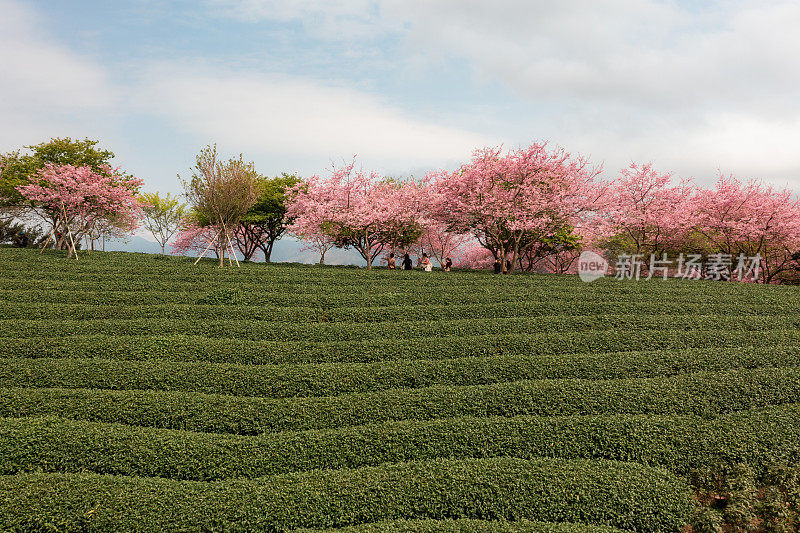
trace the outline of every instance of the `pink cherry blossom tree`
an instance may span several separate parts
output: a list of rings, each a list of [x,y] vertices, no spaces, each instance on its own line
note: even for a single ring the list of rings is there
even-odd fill
[[[788,189],[778,189],[756,180],[743,182],[731,176],[720,176],[714,188],[699,191],[694,216],[696,220],[696,229],[707,241],[711,249],[716,252],[736,256],[741,253],[750,258],[758,254],[761,258],[760,280],[767,283],[777,281],[784,272],[798,269],[797,260],[791,257],[800,250],[800,199]]]
[[[448,229],[460,233],[469,233],[499,261],[505,271],[507,257],[515,265],[521,254],[535,246],[544,238],[553,238],[565,228],[577,228],[591,218],[603,196],[604,189],[596,179],[601,169],[589,164],[587,159],[573,156],[561,148],[551,149],[543,142],[502,154],[502,148],[486,148],[474,151],[472,160],[453,172],[441,172],[427,177],[432,189],[431,198],[436,219],[447,225]]]
[[[188,220],[175,237],[170,245],[172,254],[181,255],[185,255],[192,252],[199,254],[208,249],[214,252],[218,259],[222,250],[220,241],[217,237],[217,232],[214,227],[210,225],[202,226],[195,221]]]
[[[457,267],[479,270],[491,269],[495,259],[491,251],[472,238],[459,248],[455,254],[454,263]]]
[[[675,183],[671,175],[659,173],[651,164],[633,164],[621,171],[619,179],[609,187],[608,200],[604,210],[607,238],[606,244],[611,245],[626,253],[646,255],[680,251],[686,247],[693,231],[695,221],[693,215],[695,207],[697,189],[690,180],[683,179]]]
[[[31,202],[43,223],[52,225],[51,237],[57,234],[57,247],[61,248],[68,242],[69,256],[76,252],[76,244],[83,236],[112,227],[123,233],[133,233],[141,216],[141,210],[137,197],[138,190],[143,184],[142,180],[122,175],[119,170],[104,166],[102,173],[96,172],[89,166],[57,165],[49,164],[38,172],[37,179],[32,183],[16,188],[24,198]]]
[[[431,257],[435,258],[440,265],[444,265],[446,258],[449,257],[455,261],[454,258],[459,256],[460,249],[473,239],[469,234],[460,234],[449,230],[446,224],[435,221],[424,221],[422,225],[422,233],[415,247],[418,248],[417,253],[427,252]]]
[[[418,222],[418,213],[408,211],[408,202],[405,198],[404,186],[400,183],[385,179],[377,173],[356,169],[354,160],[346,166],[334,168],[329,178],[313,176],[295,187],[289,194],[287,217],[293,220],[290,230],[296,236],[321,242],[332,242],[339,247],[356,249],[366,262],[370,269],[374,261],[386,248],[412,243],[418,238],[421,231]]]

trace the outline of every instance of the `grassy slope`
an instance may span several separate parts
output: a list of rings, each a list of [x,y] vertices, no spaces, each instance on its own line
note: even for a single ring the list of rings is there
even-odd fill
[[[219,269],[210,261],[194,266],[188,259],[121,253],[96,253],[71,262],[60,254],[2,248],[0,260],[0,529],[113,529],[213,528],[320,529],[365,524],[360,530],[438,531],[579,531],[581,523],[631,530],[678,530],[692,511],[685,475],[697,466],[744,461],[754,466],[800,457],[800,321],[796,313],[800,295],[794,288],[705,282],[580,282],[576,277],[407,272],[295,265],[245,265],[240,269]]]

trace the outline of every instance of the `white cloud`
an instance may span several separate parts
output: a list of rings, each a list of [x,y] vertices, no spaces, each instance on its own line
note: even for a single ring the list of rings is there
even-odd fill
[[[782,186],[789,185],[800,190],[800,157],[797,150],[800,145],[800,119],[796,116],[781,120],[771,120],[744,114],[726,113],[716,116],[714,122],[695,132],[689,143],[711,160],[716,160],[720,170],[725,173],[731,172],[748,177],[766,177],[777,185]]]
[[[336,87],[305,79],[284,76],[205,68],[200,65],[190,67],[165,64],[151,70],[140,92],[142,108],[154,108],[159,114],[167,116],[180,128],[203,139],[216,141],[228,148],[285,155],[330,158],[349,157],[356,153],[368,161],[387,167],[404,170],[419,164],[443,165],[450,159],[468,157],[474,147],[487,143],[487,139],[479,135],[412,116],[378,97],[346,88]]]
[[[432,77],[445,59],[459,58],[472,66],[476,82],[497,81],[537,108],[536,118],[520,116],[505,127],[518,133],[530,131],[606,161],[606,169],[612,173],[633,159],[662,161],[674,171],[712,180],[717,168],[783,181],[799,177],[800,159],[791,148],[796,142],[800,120],[800,100],[796,96],[800,81],[800,5],[797,1],[725,0],[709,3],[668,0],[573,0],[520,2],[516,0],[358,0],[351,2],[316,0],[285,2],[274,0],[208,0],[235,10],[246,20],[299,21],[314,38],[338,38],[349,31],[353,40],[371,34],[362,30],[370,26],[375,33],[402,32],[410,46],[403,61],[428,63]],[[515,141],[523,143],[532,139],[519,137]]]
[[[782,183],[800,178],[800,157],[795,148],[800,137],[800,101],[796,96],[800,81],[800,5],[796,2],[731,1],[705,5],[647,0],[533,2],[460,0],[403,2],[387,0],[387,10],[410,21],[410,39],[428,57],[432,52],[468,59],[477,75],[500,81],[522,98],[531,101],[556,118],[540,119],[535,129],[571,148],[577,147],[605,159],[610,173],[632,159],[662,161],[678,172],[698,175],[702,181],[710,181],[718,168],[740,174],[757,175]]]
[[[42,24],[36,13],[19,2],[0,0],[0,71],[2,78],[0,85],[0,122],[3,126],[0,130],[0,148],[16,148],[27,142],[36,142],[54,135],[75,135],[74,126],[97,122],[98,114],[108,110],[116,103],[116,91],[102,68],[91,61],[52,41],[42,30]]]
[[[605,162],[609,174],[633,160],[654,161],[661,168],[711,181],[717,170],[763,177],[779,183],[800,179],[800,158],[794,150],[800,140],[800,34],[800,5],[795,1],[732,0],[706,4],[665,0],[565,0],[561,1],[405,0],[205,0],[215,13],[242,20],[301,25],[310,37],[349,41],[325,60],[334,61],[338,53],[352,53],[354,57],[385,53],[375,42],[386,35],[405,36],[407,46],[390,57],[408,63],[427,62],[427,77],[415,72],[421,83],[438,89],[437,69],[454,57],[470,64],[476,80],[498,81],[523,100],[467,102],[459,110],[458,127],[447,125],[447,115],[425,116],[377,94],[335,84],[337,80],[313,80],[251,70],[217,69],[198,63],[151,63],[162,58],[141,59],[126,85],[115,83],[109,68],[62,45],[48,35],[45,15],[16,0],[0,0],[0,152],[57,135],[95,136],[118,146],[142,134],[143,128],[112,139],[110,123],[119,118],[151,117],[154,124],[169,123],[183,133],[178,143],[218,141],[222,149],[274,156],[278,166],[301,161],[301,167],[321,169],[328,160],[358,153],[369,164],[399,172],[448,164],[465,158],[478,145],[526,143],[541,136]],[[506,131],[506,139],[488,138],[480,130]],[[498,118],[499,108],[521,109],[514,117]],[[472,88],[453,87],[453,94],[462,99]],[[398,75],[402,67],[380,69],[380,75]],[[354,79],[360,88],[374,86],[369,79]],[[220,56],[208,58],[217,64],[229,58]]]
[[[691,11],[672,2],[621,0],[600,3],[593,0],[566,0],[558,2],[535,2],[459,0],[387,2],[387,11],[410,19],[413,38],[421,47],[438,49],[470,59],[478,70],[499,78],[524,97],[560,100],[572,98],[596,102],[613,101],[639,105],[650,110],[655,106],[678,107],[712,104],[719,101],[759,105],[763,96],[792,96],[800,76],[800,33],[795,31],[800,19],[800,5],[795,2],[741,4],[728,1],[708,12]]]

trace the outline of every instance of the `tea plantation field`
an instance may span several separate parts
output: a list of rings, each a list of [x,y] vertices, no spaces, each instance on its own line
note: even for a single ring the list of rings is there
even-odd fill
[[[700,281],[598,281],[587,285],[573,276],[501,275],[473,272],[407,272],[319,266],[244,264],[240,270],[179,258],[97,252],[69,261],[61,253],[1,248],[0,265],[0,530],[52,531],[227,530],[376,532],[381,531],[685,531],[719,494],[697,487],[703,472],[748,468],[758,477],[774,465],[796,465],[800,456],[800,292],[797,288]]]

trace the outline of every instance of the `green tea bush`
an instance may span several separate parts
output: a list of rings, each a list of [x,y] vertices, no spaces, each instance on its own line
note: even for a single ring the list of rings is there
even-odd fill
[[[748,316],[722,317],[714,315],[690,316],[595,315],[585,316],[554,315],[546,317],[433,321],[383,322],[376,323],[298,322],[279,323],[253,320],[246,321],[174,319],[76,320],[65,319],[55,320],[0,320],[0,331],[14,331],[15,338],[45,337],[57,332],[62,336],[94,334],[121,335],[193,335],[211,338],[230,338],[242,340],[294,342],[306,341],[331,342],[377,339],[395,339],[452,336],[456,337],[476,335],[525,334],[533,332],[568,332],[618,330],[626,331],[651,330],[677,330],[698,331],[722,329],[726,331],[765,331],[777,329],[800,329],[800,316]]]
[[[698,281],[620,282],[608,279],[586,284],[574,276],[496,275],[478,272],[425,273],[283,264],[242,264],[241,269],[220,269],[211,261],[140,254],[84,252],[78,261],[65,261],[65,252],[3,249],[0,259],[0,530],[25,531],[235,530],[458,531],[685,531],[684,526],[719,528],[757,524],[786,532],[796,526],[796,465],[800,460],[800,293],[793,287]],[[775,465],[786,464],[791,475],[776,474]],[[743,464],[749,476],[729,475]],[[694,483],[720,478],[725,484]]]
[[[207,294],[198,299],[197,303],[200,305],[233,305],[238,304],[241,300],[241,293],[239,289],[235,287],[233,288],[228,288],[218,289]],[[164,315],[160,315],[165,319]],[[183,316],[186,316],[185,311]]]
[[[0,383],[10,387],[44,387],[179,391],[265,397],[328,396],[403,388],[409,389],[441,385],[475,385],[501,383],[520,380],[570,378],[597,380],[639,377],[663,377],[695,372],[763,368],[800,367],[800,347],[775,346],[764,348],[745,348],[731,349],[722,354],[716,349],[671,351],[647,351],[553,355],[504,355],[442,359],[399,359],[369,363],[347,363],[247,365],[195,362],[151,361],[123,361],[111,359],[0,358]]]
[[[706,416],[766,406],[800,402],[800,368],[762,369],[690,374],[675,377],[613,380],[529,380],[489,385],[463,386],[435,386],[418,389],[402,389],[327,397],[286,398],[276,399],[178,392],[43,388],[0,388],[0,416],[11,417],[54,415],[66,418],[142,426],[249,435],[273,431],[330,428],[394,420],[424,420],[461,416],[573,415],[622,413],[639,414],[693,414]]]
[[[662,350],[671,351],[694,349],[717,350],[720,360],[725,358],[725,351],[756,346],[760,348],[800,346],[800,330],[779,329],[764,331],[729,331],[722,329],[695,331],[681,329],[663,330],[614,330],[577,332],[532,332],[524,334],[478,335],[322,342],[316,341],[260,341],[180,335],[89,335],[33,337],[26,338],[0,337],[0,356],[6,357],[55,358],[93,358],[123,360],[161,360],[242,364],[333,363],[363,363],[395,360],[440,359],[507,355],[558,356],[566,354],[583,354]]]
[[[7,530],[78,529],[87,531],[242,530],[277,531],[299,527],[326,528],[405,518],[507,520],[530,520],[550,522],[578,522],[651,532],[679,530],[691,517],[692,503],[685,483],[664,471],[634,464],[603,461],[524,460],[503,458],[472,460],[436,460],[357,469],[327,470],[247,480],[234,480],[211,483],[75,474],[28,474],[0,477],[0,527]]]
[[[548,457],[567,459],[609,459],[661,466],[681,475],[708,465],[730,465],[745,461],[758,470],[762,465],[800,460],[800,403],[732,413],[708,420],[697,416],[623,415],[544,417],[536,416],[438,419],[427,421],[411,420],[323,430],[272,433],[254,437],[198,433],[51,418],[3,419],[0,428],[0,475],[27,472],[80,472],[207,481],[238,477],[254,478],[268,475],[327,468],[354,468],[379,464],[446,457],[478,458],[506,456],[529,459]]]
[[[403,520],[387,521],[333,529],[320,530],[300,529],[294,531],[298,533],[321,533],[325,532],[334,533],[414,533],[421,532],[444,533],[593,533],[619,533],[623,530],[603,526],[569,523],[556,523],[534,522],[527,520],[521,520],[513,522],[503,521],[492,521],[468,519],[451,519],[449,520]]]

